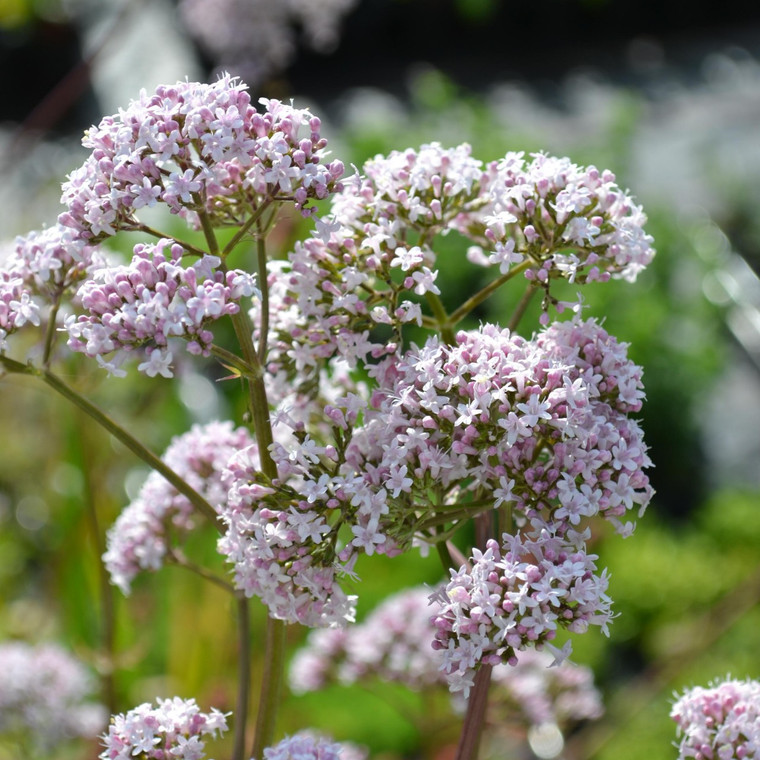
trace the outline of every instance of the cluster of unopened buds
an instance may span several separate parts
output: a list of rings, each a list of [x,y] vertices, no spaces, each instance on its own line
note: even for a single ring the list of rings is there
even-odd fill
[[[255,293],[255,279],[249,274],[240,270],[222,271],[220,257],[205,255],[191,266],[182,266],[183,247],[169,239],[163,239],[155,244],[138,244],[129,265],[99,267],[76,293],[86,313],[68,317],[66,324],[70,348],[97,359],[98,363],[115,375],[126,375],[120,365],[131,351],[145,347],[143,360],[137,368],[149,376],[172,377],[172,353],[169,342],[174,338],[185,338],[187,351],[196,355],[208,355],[213,337],[208,324],[238,311],[240,299]]]

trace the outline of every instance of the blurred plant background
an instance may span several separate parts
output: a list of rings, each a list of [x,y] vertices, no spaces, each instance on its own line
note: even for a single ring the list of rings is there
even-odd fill
[[[469,141],[477,158],[490,161],[510,150],[545,151],[613,170],[644,206],[659,255],[634,286],[619,282],[586,289],[589,314],[606,315],[606,330],[631,344],[630,356],[645,368],[647,399],[642,415],[658,495],[631,540],[609,542],[601,532],[594,546],[612,575],[610,591],[618,614],[609,641],[597,635],[576,638],[574,660],[592,667],[607,710],[602,719],[575,730],[563,751],[566,759],[631,760],[673,756],[674,727],[668,717],[672,691],[726,675],[760,678],[760,284],[760,132],[760,16],[751,4],[638,3],[597,0],[544,0],[528,4],[497,0],[344,0],[297,2],[131,0],[123,4],[81,0],[0,0],[0,165],[0,230],[5,241],[56,220],[60,181],[83,160],[78,144],[83,129],[157,83],[211,77],[221,66],[247,77],[255,96],[293,98],[322,117],[334,156],[358,166],[372,155],[436,140],[447,146]],[[234,614],[225,595],[177,567],[140,580],[129,599],[106,587],[97,566],[105,531],[142,483],[147,471],[126,450],[42,388],[14,376],[2,378],[0,398],[0,640],[59,641],[101,676],[104,702],[119,712],[157,696],[181,695],[226,710],[234,705]],[[240,411],[237,387],[217,374],[187,367],[176,384],[136,375],[104,384],[98,368],[82,377],[81,362],[71,362],[79,387],[158,453],[191,424]],[[286,695],[281,731],[313,726],[368,746],[380,758],[446,757],[446,734],[432,747],[411,715],[423,708],[420,697],[395,687],[334,687],[314,695]],[[390,593],[442,577],[436,557],[407,556],[391,560],[372,556],[359,568],[360,619]],[[475,276],[449,237],[453,263],[442,272],[441,291],[457,301],[476,288]],[[511,304],[491,299],[472,320],[506,320]],[[198,535],[194,555],[215,563],[213,535]],[[97,746],[76,745],[59,757],[96,757]],[[288,640],[293,650],[307,632],[291,627]],[[281,229],[283,253],[298,231]],[[104,626],[104,609],[113,606],[116,625]],[[263,622],[263,608],[254,604],[256,622]],[[12,757],[0,739],[0,758]]]

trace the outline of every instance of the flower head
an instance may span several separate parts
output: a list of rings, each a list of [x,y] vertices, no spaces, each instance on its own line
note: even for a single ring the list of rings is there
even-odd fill
[[[137,244],[129,265],[99,267],[80,287],[76,295],[86,313],[70,316],[66,322],[70,348],[96,358],[105,367],[117,374],[125,374],[119,367],[132,351],[144,351],[145,359],[137,368],[149,376],[172,376],[172,354],[168,346],[173,339],[186,338],[188,352],[208,355],[213,337],[209,327],[214,321],[239,311],[239,300],[255,293],[255,277],[239,270],[223,271],[219,257],[207,255],[189,266],[183,265],[184,248],[170,239],[163,239],[155,244]]]
[[[99,756],[100,760],[131,760],[136,756],[146,757],[177,758],[181,760],[201,760],[206,756],[203,752],[205,745],[203,737],[214,737],[227,730],[226,715],[212,707],[211,713],[202,713],[194,699],[183,699],[175,697],[171,699],[157,699],[156,704],[144,703],[123,714],[113,716],[107,733],[103,738],[105,748]],[[161,751],[160,755],[153,753]]]
[[[614,174],[608,170],[600,171],[595,166],[581,167],[564,158],[558,158],[541,153],[533,154],[528,162],[521,153],[508,153],[504,158],[488,166],[489,181],[480,221],[494,251],[488,260],[489,264],[503,264],[502,248],[515,242],[520,255],[510,259],[509,263],[529,262],[525,275],[547,288],[550,279],[561,277],[578,284],[617,277],[632,281],[653,258],[652,238],[643,229],[647,217],[632,198],[616,184]]]
[[[480,500],[492,496],[494,506],[509,504],[519,524],[540,523],[558,536],[583,529],[582,523],[600,513],[626,534],[633,524],[620,518],[644,508],[653,494],[644,470],[650,465],[640,428],[626,413],[639,408],[642,391],[640,369],[626,358],[624,345],[618,344],[595,321],[575,321],[549,327],[531,341],[489,324],[476,331],[460,332],[451,347],[432,337],[425,345],[380,363],[373,370],[378,383],[362,427],[355,430],[345,457],[371,488],[383,493],[388,512],[387,523],[402,523],[410,514],[429,509],[429,489],[434,486],[442,503],[459,503],[466,493],[478,493]]]
[[[264,749],[263,760],[366,760],[367,753],[352,744],[335,742],[309,731],[302,731],[281,740],[277,745]]]
[[[163,564],[172,534],[181,536],[191,530],[194,524],[194,509],[191,503],[157,472],[151,472],[134,501],[125,508],[107,534],[107,550],[102,558],[113,583],[121,588],[124,593],[129,593],[132,581],[140,570],[158,570]],[[186,433],[173,440],[161,459],[220,512],[228,494],[221,479],[229,459],[240,450],[255,446],[249,434],[245,428],[234,429],[231,422],[214,422],[204,425],[195,425]]]
[[[563,541],[545,532],[533,537],[504,536],[504,546],[491,539],[485,551],[473,550],[471,565],[452,572],[449,583],[432,597],[441,607],[434,615],[435,647],[443,652],[443,665],[451,690],[469,693],[475,671],[481,664],[518,663],[521,651],[552,641],[560,629],[583,633],[590,625],[600,626],[604,633],[612,617],[610,600],[606,593],[608,582],[606,571],[596,574],[595,556],[587,554],[583,548]]]
[[[737,760],[757,757],[760,750],[760,683],[755,680],[727,679],[713,683],[707,688],[699,686],[686,690],[674,704],[670,715],[678,727],[679,743],[679,760],[690,758],[713,758],[717,760]]]
[[[26,324],[39,326],[44,313],[44,305],[59,305],[65,295],[70,295],[74,288],[96,266],[103,262],[96,249],[73,240],[73,235],[64,228],[57,226],[16,238],[13,244],[5,246],[0,255],[0,353],[5,349],[5,338]]]
[[[83,665],[60,647],[54,644],[31,645],[23,642],[3,642],[0,647],[0,735],[21,733],[30,737],[41,753],[46,753],[64,741],[79,737],[94,738],[104,727],[107,717],[103,706],[87,701],[95,686],[94,679]]]
[[[68,207],[58,220],[85,241],[96,242],[121,230],[140,229],[136,214],[143,208],[162,204],[197,226],[201,212],[216,225],[238,224],[262,205],[276,199],[290,199],[303,210],[312,198],[324,198],[340,186],[338,181],[344,170],[340,162],[321,163],[326,142],[319,134],[320,121],[307,110],[295,108],[275,100],[261,99],[262,110],[257,112],[244,85],[226,74],[212,84],[185,82],[158,87],[153,95],[144,92],[125,109],[104,119],[86,133],[82,144],[92,151],[83,165],[72,173],[63,187],[62,202]]]

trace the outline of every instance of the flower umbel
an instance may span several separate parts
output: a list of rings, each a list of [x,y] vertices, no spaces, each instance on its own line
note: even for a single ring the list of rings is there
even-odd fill
[[[677,699],[671,711],[671,718],[677,723],[679,739],[679,760],[694,758],[698,760],[738,760],[758,757],[760,750],[760,681],[727,679],[712,683],[708,688],[697,686],[687,690]]]
[[[108,732],[103,738],[105,748],[99,756],[100,760],[132,760],[136,758],[177,758],[181,760],[201,760],[205,758],[203,738],[216,736],[227,730],[226,715],[212,707],[211,713],[202,713],[194,700],[175,697],[171,699],[157,699],[156,704],[144,703],[123,714],[113,716]]]

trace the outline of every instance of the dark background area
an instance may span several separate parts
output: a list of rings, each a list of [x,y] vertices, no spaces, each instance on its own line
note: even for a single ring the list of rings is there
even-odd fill
[[[587,69],[602,73],[616,83],[646,88],[666,64],[685,80],[698,77],[699,63],[710,50],[738,46],[750,51],[760,50],[760,9],[755,1],[731,0],[719,4],[676,1],[621,2],[617,0],[534,0],[525,3],[508,0],[360,0],[344,21],[339,46],[328,56],[301,47],[292,65],[261,90],[298,91],[326,103],[353,87],[376,87],[403,97],[409,68],[421,62],[434,66],[467,91],[478,92],[499,81],[518,79],[551,99],[559,81],[572,71]],[[75,21],[54,21],[32,15],[24,23],[0,28],[0,123],[22,124],[59,133],[78,132],[99,116],[92,91],[87,85],[87,67],[81,63],[80,35]],[[69,77],[70,102],[59,106],[55,119],[45,122],[35,110],[57,84]],[[199,58],[209,72],[214,66],[199,53]]]

